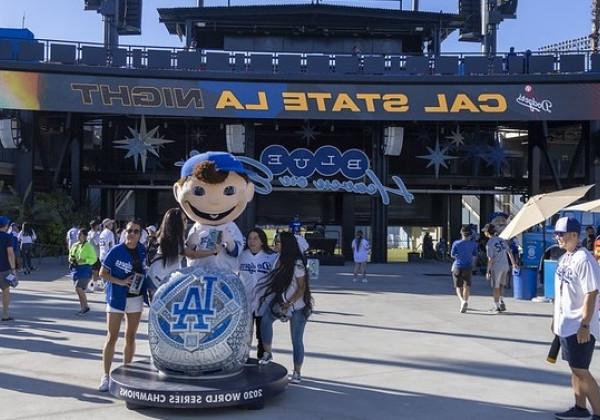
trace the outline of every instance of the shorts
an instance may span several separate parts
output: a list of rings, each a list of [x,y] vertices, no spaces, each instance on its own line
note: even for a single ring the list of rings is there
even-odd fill
[[[100,260],[98,260],[91,266],[92,271],[97,272],[99,272],[101,265]]]
[[[5,280],[6,276],[11,272],[9,271],[0,271],[0,290],[4,291],[5,290],[9,288],[10,288],[10,284]]]
[[[471,286],[472,268],[468,267],[469,268],[454,268],[452,271],[452,276],[455,289],[456,288],[461,288],[465,284],[469,287]]]
[[[106,313],[141,313],[143,309],[143,296],[137,296],[135,297],[131,297],[127,298],[126,302],[126,306],[124,310],[117,309],[107,304],[106,309]]]
[[[91,278],[81,278],[75,281],[74,280],[75,287],[78,288],[85,290],[88,286],[91,280]]]
[[[583,369],[589,369],[595,345],[595,339],[593,335],[590,335],[590,340],[586,343],[581,344],[577,342],[577,335],[576,334],[566,337],[559,337],[562,351],[562,358],[569,363],[570,368]]]
[[[493,269],[491,272],[490,283],[492,288],[497,288],[506,286],[508,283],[508,279],[509,269]]]

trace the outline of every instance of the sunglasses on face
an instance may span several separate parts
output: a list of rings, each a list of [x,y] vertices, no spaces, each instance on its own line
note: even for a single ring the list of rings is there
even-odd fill
[[[126,232],[128,234],[139,234],[140,232],[140,230],[138,229],[127,229]]]
[[[558,237],[562,238],[563,237],[568,233],[565,232],[555,232],[555,236]]]

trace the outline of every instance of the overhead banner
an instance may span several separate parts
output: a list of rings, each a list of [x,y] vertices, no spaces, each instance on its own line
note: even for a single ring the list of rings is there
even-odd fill
[[[493,120],[600,120],[600,83],[478,84],[358,84],[255,82],[113,77],[0,70],[0,108],[11,109],[160,116],[287,119],[370,120],[397,121],[409,120],[462,121]]]

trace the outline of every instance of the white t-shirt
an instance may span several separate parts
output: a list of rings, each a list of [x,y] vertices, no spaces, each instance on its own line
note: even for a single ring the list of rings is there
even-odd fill
[[[369,242],[363,237],[357,250],[356,244],[357,240],[355,238],[352,242],[352,246],[354,262],[359,263],[368,262],[368,252],[370,248]]]
[[[236,224],[230,221],[226,224],[214,226],[195,223],[188,234],[186,245],[195,250],[205,250],[214,247],[210,242],[216,239],[216,235],[211,231],[228,231],[228,233],[233,239],[237,245],[237,250],[234,249],[234,254],[230,255],[224,246],[219,250],[217,255],[213,255],[195,259],[187,258],[188,266],[197,266],[210,267],[237,272],[239,267],[238,258],[242,251],[244,242],[243,236]]]
[[[23,231],[19,232],[18,236],[17,237],[18,241],[22,244],[32,244],[36,241],[37,237],[35,233],[32,228],[31,235],[26,235]]]
[[[502,239],[497,236],[494,236],[487,241],[486,248],[487,256],[492,262],[492,270],[499,271],[508,271],[510,268],[508,257],[508,253],[510,249],[507,241]]]
[[[577,333],[583,318],[583,305],[586,294],[599,289],[600,277],[600,266],[587,249],[581,247],[571,253],[566,253],[559,259],[555,277],[554,334],[563,337],[567,337]],[[600,338],[600,329],[598,311],[598,297],[596,297],[592,318],[590,322],[590,332],[596,339]]]
[[[260,296],[258,294],[256,285],[267,276],[273,267],[278,255],[277,253],[267,253],[262,250],[254,255],[249,249],[245,249],[241,254],[239,260],[239,276],[245,286],[250,312],[253,313],[258,309]]]
[[[156,255],[152,261],[146,273],[153,283],[156,288],[167,281],[173,272],[182,268],[183,250],[180,250],[180,255],[175,260],[165,264],[164,263],[160,246],[159,245]]]
[[[66,238],[68,243],[69,251],[75,243],[78,242],[79,229],[75,227],[72,227],[67,233]]]
[[[102,263],[108,253],[115,245],[115,237],[113,232],[106,228],[100,233],[99,240],[99,258]]]
[[[90,230],[88,234],[88,242],[93,246],[97,256],[100,252],[99,243],[100,245],[100,231],[96,230]]]
[[[306,271],[303,263],[301,260],[297,260],[294,269],[294,277],[284,295],[285,299],[289,301],[298,289],[298,278],[306,276]],[[298,310],[304,308],[305,303],[302,295],[290,306],[289,312]]]

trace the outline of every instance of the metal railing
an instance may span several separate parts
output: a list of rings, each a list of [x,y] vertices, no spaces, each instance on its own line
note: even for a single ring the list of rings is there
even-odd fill
[[[229,73],[281,73],[281,56],[295,56],[299,58],[298,73],[314,73],[309,68],[309,57],[328,57],[328,72],[335,73],[340,69],[339,58],[356,57],[358,66],[345,74],[378,74],[367,71],[367,63],[371,58],[384,59],[383,74],[437,75],[494,74],[520,74],[535,73],[529,64],[536,59],[532,57],[544,56],[553,58],[551,68],[546,68],[542,73],[562,73],[600,71],[600,54],[595,54],[589,50],[500,53],[492,57],[485,56],[480,53],[446,52],[438,56],[407,54],[357,54],[334,52],[320,53],[305,53],[294,51],[285,51],[271,52],[249,51],[199,50],[186,48],[132,45],[122,45],[116,50],[105,49],[102,43],[61,40],[41,39],[30,40],[4,38],[0,40],[0,63],[8,61],[16,62],[48,63],[94,67],[108,67],[132,69],[172,70],[201,72],[206,71]],[[41,54],[33,59],[20,59],[21,43],[37,43],[43,46],[40,50]],[[487,58],[488,64],[485,71],[474,73],[465,68],[469,57]],[[225,68],[217,70],[209,68],[210,54],[216,52],[228,56]],[[576,70],[564,71],[562,63],[563,57],[576,55],[581,59],[582,67]],[[196,55],[198,65],[192,68],[182,66],[182,53],[191,53]],[[510,57],[523,57],[524,67],[522,71],[512,72],[508,65]],[[253,68],[253,56],[270,56],[270,60],[260,71]],[[451,65],[446,73],[438,71],[441,60],[451,57],[456,59],[456,66]],[[410,62],[416,57],[424,57],[427,64],[416,71],[410,69]],[[72,47],[67,59],[57,59],[52,50],[66,47]],[[94,47],[97,61],[93,65],[86,55],[86,47]],[[156,65],[151,62],[162,53],[162,64]],[[98,63],[98,54],[102,57]]]

